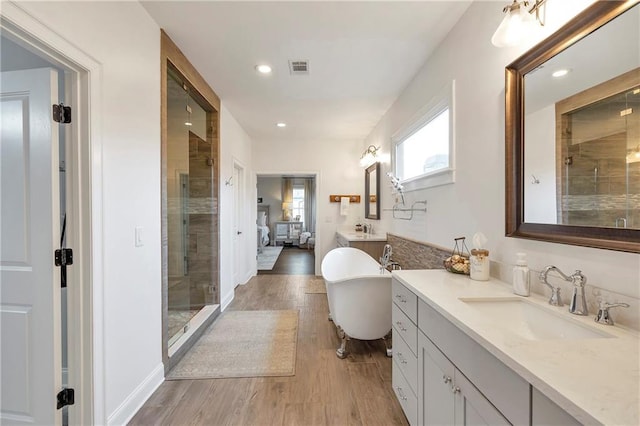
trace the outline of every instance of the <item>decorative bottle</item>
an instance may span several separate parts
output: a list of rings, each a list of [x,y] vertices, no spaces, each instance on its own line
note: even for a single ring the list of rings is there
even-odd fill
[[[523,296],[529,296],[530,292],[529,269],[527,265],[526,254],[524,253],[516,253],[517,259],[516,265],[513,270],[513,292],[518,295]]]

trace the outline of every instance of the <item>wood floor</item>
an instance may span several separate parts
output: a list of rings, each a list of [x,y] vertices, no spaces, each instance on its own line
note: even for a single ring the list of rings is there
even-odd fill
[[[290,377],[275,377],[165,381],[131,420],[130,425],[392,425],[408,425],[394,394],[391,385],[391,359],[386,357],[383,342],[350,341],[350,355],[342,361],[336,357],[335,350],[339,345],[334,324],[327,319],[328,309],[326,294],[312,294],[304,292],[310,280],[322,280],[318,277],[298,275],[258,275],[246,285],[237,287],[235,299],[228,309],[239,310],[268,310],[299,309],[299,317],[296,374]]]
[[[274,274],[295,275],[313,275],[315,272],[315,261],[314,250],[310,250],[294,246],[292,247],[284,247],[272,269],[273,270],[262,270],[258,271],[258,275],[270,275]]]

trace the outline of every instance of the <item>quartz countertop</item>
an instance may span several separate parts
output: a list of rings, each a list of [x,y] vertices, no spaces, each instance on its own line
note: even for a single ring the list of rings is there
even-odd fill
[[[343,230],[341,231],[337,231],[337,234],[343,238],[348,241],[387,241],[387,237],[386,233],[375,233],[371,234],[362,232],[352,231],[347,231]]]
[[[484,282],[471,280],[468,276],[453,274],[443,270],[404,270],[393,272],[393,276],[410,289],[423,301],[433,308],[497,358],[583,424],[630,425],[640,425],[640,337],[638,332],[618,325],[606,326],[594,322],[595,312],[583,317],[568,313],[568,306],[556,307],[549,305],[546,298],[533,294],[526,299],[544,309],[550,309],[596,331],[609,334],[611,338],[597,338],[542,340],[528,340],[510,331],[459,299],[464,298],[517,298],[509,285],[493,278]],[[611,313],[615,320],[615,309]],[[568,296],[564,295],[566,303]]]

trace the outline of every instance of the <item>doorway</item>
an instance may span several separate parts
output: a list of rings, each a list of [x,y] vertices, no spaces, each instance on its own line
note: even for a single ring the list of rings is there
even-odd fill
[[[89,71],[68,58],[74,57],[92,68],[95,64],[78,53],[64,57],[59,52],[69,52],[70,46],[58,40],[56,47],[46,44],[48,29],[39,28],[36,36],[29,35],[11,20],[13,7],[9,5],[0,22],[1,79],[0,112],[2,134],[0,138],[0,266],[1,298],[0,309],[2,370],[0,423],[25,424],[81,424],[93,422],[94,367],[99,366],[91,360],[94,341],[91,294],[93,290],[90,255],[92,219],[89,208],[92,191],[89,178],[92,168],[87,147],[96,143],[89,135],[90,128],[88,83],[91,79]],[[70,393],[73,388],[75,404],[55,403]],[[23,18],[20,24],[31,24],[30,18]]]
[[[245,248],[247,231],[246,233],[244,229],[245,219],[245,176],[245,168],[236,160],[234,160],[233,169],[233,176],[230,185],[232,185],[234,197],[233,196],[234,234],[234,287],[246,281],[244,277],[246,271],[244,271],[246,263],[244,258],[246,252]]]
[[[268,244],[259,247],[258,260],[258,274],[315,275],[315,258],[317,202],[317,173],[298,173],[294,174],[257,174],[258,212],[268,212],[267,217],[269,232]]]

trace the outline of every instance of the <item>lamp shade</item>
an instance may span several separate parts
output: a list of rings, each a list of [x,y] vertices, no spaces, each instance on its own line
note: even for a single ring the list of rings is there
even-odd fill
[[[536,24],[536,19],[529,12],[523,4],[519,4],[518,7],[508,7],[504,18],[493,35],[491,41],[494,46],[499,47],[505,47],[518,45],[521,41],[529,36],[533,30]]]

